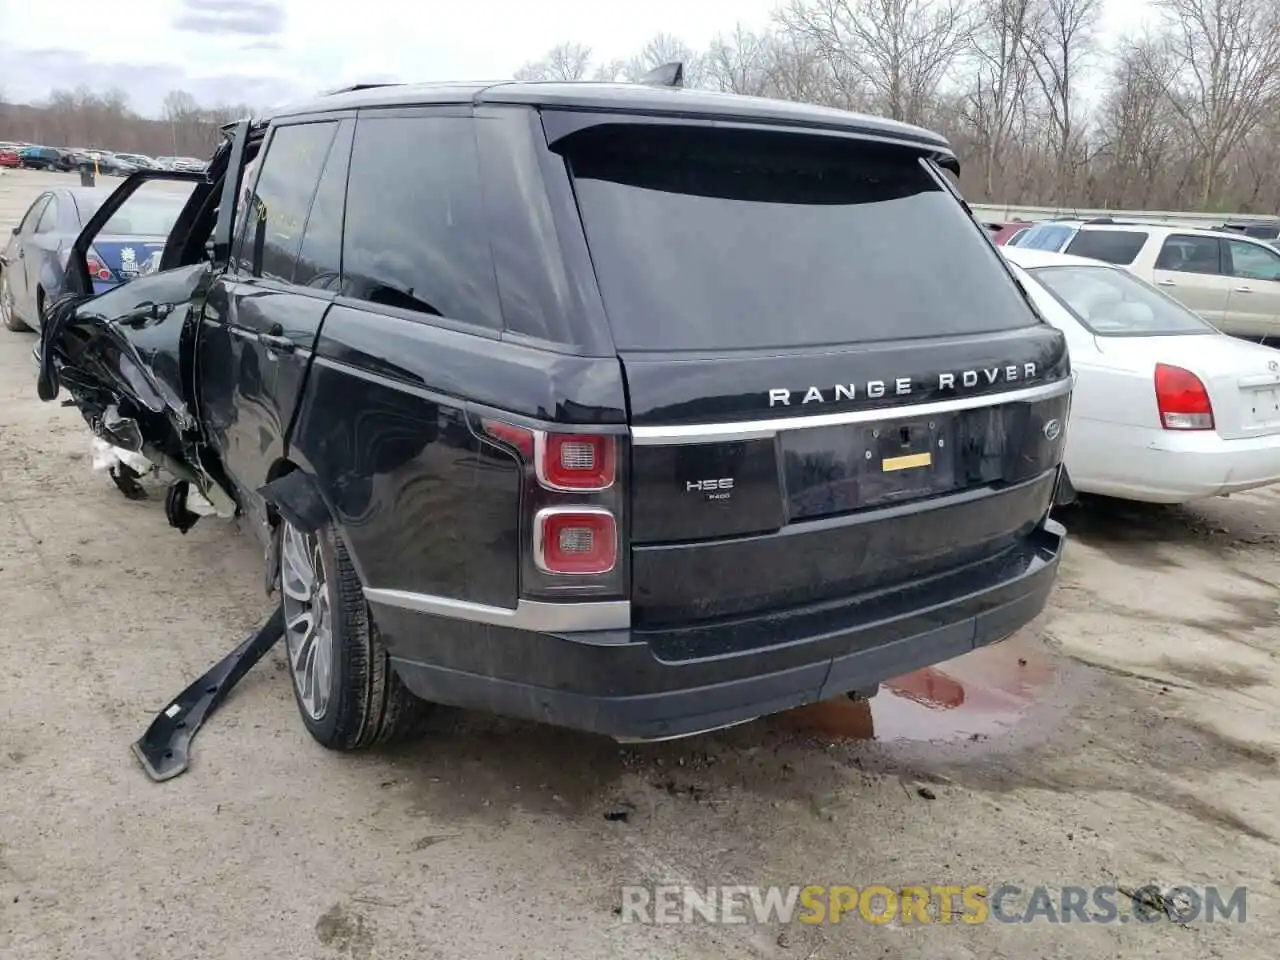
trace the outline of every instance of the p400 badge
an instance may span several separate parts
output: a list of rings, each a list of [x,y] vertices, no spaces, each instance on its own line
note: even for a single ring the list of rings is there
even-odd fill
[[[708,500],[722,500],[730,498],[734,483],[733,478],[720,478],[686,482],[686,492],[702,492]]]

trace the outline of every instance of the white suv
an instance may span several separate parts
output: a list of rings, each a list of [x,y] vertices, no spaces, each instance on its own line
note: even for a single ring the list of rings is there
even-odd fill
[[[1075,222],[1060,251],[1121,266],[1174,297],[1226,333],[1250,337],[1280,337],[1280,252],[1266,242],[1230,232],[1220,232],[1151,223],[1123,223]]]

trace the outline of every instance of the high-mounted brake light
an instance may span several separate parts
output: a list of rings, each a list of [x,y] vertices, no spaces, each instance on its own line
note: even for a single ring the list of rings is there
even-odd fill
[[[540,570],[551,575],[597,576],[611,572],[617,562],[617,534],[615,517],[608,509],[582,506],[544,507],[534,517],[534,560]]]
[[[1190,371],[1180,367],[1161,363],[1156,363],[1154,381],[1157,404],[1162,427],[1169,430],[1212,430],[1214,426],[1212,406],[1207,390],[1198,376]]]

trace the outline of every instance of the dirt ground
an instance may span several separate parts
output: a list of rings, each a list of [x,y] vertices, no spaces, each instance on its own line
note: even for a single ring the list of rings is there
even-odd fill
[[[0,333],[0,766],[0,958],[353,958],[766,958],[938,958],[1274,957],[1277,926],[1280,718],[1280,491],[1268,490],[1175,510],[1091,503],[1062,514],[1072,539],[1049,611],[1011,641],[887,685],[870,704],[830,703],[689,740],[639,746],[481,715],[442,710],[422,741],[381,755],[335,756],[311,742],[297,716],[279,649],[252,671],[195,742],[192,770],[167,784],[149,783],[128,749],[160,706],[227,651],[270,609],[250,533],[208,518],[183,537],[165,525],[159,484],[147,501],[129,502],[91,465],[90,436],[75,412],[35,398],[31,334]],[[1076,886],[1247,887],[1247,922],[872,924],[854,916],[836,925],[639,924],[621,920],[623,884],[1017,885],[1022,888]],[[0,226],[6,234],[48,175],[0,174]]]

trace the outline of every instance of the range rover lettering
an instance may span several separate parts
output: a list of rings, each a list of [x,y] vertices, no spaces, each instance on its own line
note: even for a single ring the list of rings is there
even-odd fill
[[[1008,637],[1042,611],[1058,565],[1065,533],[1049,516],[1059,482],[1072,378],[1063,334],[1042,320],[948,179],[959,167],[945,138],[901,123],[813,106],[691,91],[667,84],[548,83],[359,86],[229,127],[207,173],[142,170],[125,181],[78,237],[68,269],[74,292],[51,306],[40,344],[40,396],[68,393],[101,439],[143,454],[172,474],[168,521],[183,531],[199,518],[187,499],[199,493],[220,516],[242,515],[261,539],[268,590],[279,594],[297,705],[310,734],[327,747],[351,750],[411,732],[429,703],[481,709],[629,739],[690,735],[855,691]],[[195,186],[154,271],[94,297],[84,258],[100,228],[146,180],[189,179]]]

